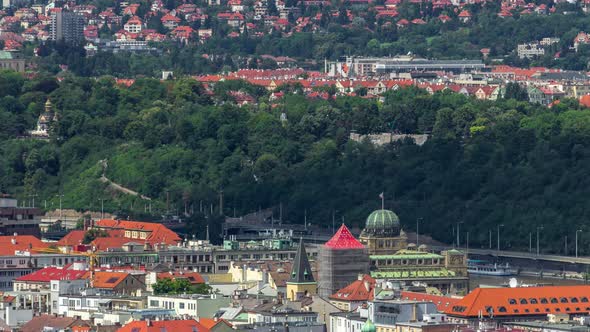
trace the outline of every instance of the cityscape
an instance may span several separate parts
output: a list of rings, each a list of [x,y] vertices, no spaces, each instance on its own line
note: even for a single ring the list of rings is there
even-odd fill
[[[590,331],[590,0],[3,0],[0,6],[0,332],[571,332]]]

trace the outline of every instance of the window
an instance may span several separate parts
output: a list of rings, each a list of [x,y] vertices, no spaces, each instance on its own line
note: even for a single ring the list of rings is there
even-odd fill
[[[570,300],[571,303],[577,303],[579,302],[578,298],[574,297],[571,297]]]
[[[586,297],[581,297],[580,300],[582,303],[587,303],[588,302],[588,298]]]
[[[524,313],[528,313],[531,311],[528,309],[523,310],[526,312]]]
[[[185,303],[184,302],[180,302],[179,305],[179,309],[184,309],[185,307]]]
[[[513,305],[517,304],[516,300],[511,298],[510,300],[509,298],[509,304]]]
[[[520,299],[519,300],[519,301],[521,305],[524,304],[528,304],[528,301],[526,299],[522,298]]]
[[[558,302],[557,298],[551,298],[550,301],[553,305],[554,304],[558,303]]]
[[[562,310],[560,308],[556,308],[555,310],[556,312],[560,312]]]
[[[538,313],[541,311],[537,308],[536,307],[534,311],[536,312],[534,313]]]
[[[568,303],[569,302],[567,298],[563,297],[561,299],[560,297],[560,302],[563,303]]]
[[[533,298],[530,298],[529,301],[530,304],[538,304],[538,303],[537,299]]]
[[[548,312],[546,313],[550,312],[550,309],[549,308],[545,308],[545,312]]]
[[[568,308],[567,306],[565,309],[566,312],[569,312],[570,310],[569,306]]]
[[[500,306],[499,308],[498,306],[498,311],[501,312],[507,312],[507,310],[504,306]]]
[[[513,313],[514,312],[515,313],[519,313],[519,310],[518,309],[514,309]]]
[[[545,298],[540,298],[540,303],[543,304],[547,304],[548,302],[549,301]]]

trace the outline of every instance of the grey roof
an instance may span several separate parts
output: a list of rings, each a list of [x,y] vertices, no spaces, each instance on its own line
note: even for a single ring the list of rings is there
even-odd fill
[[[306,251],[304,246],[302,238],[300,238],[299,246],[296,254],[292,269],[291,275],[288,282],[293,283],[306,283],[315,282],[310,265]]]

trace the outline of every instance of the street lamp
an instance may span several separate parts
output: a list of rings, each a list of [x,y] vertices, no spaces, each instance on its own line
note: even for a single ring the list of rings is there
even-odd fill
[[[59,211],[60,221],[61,219],[63,223],[62,216],[62,199],[64,195],[63,194],[59,194],[55,196],[59,197],[59,207],[60,213]]]
[[[106,199],[102,198],[97,199],[101,201],[101,219],[104,219],[104,200]]]
[[[537,248],[537,257],[539,254],[539,231],[543,229],[543,226],[538,226],[537,229],[537,244],[536,242]]]
[[[500,251],[500,227],[504,227],[504,224],[499,224],[501,225],[497,225],[497,250]]]
[[[583,231],[579,229],[577,231],[576,229],[575,238],[575,257],[578,258],[578,233],[580,233]]]
[[[419,244],[419,223],[423,221],[423,218],[419,217],[421,218],[417,218],[416,223],[416,245],[418,248]]]
[[[459,221],[458,223],[457,221],[457,248],[460,248],[460,224],[461,224],[465,223],[463,221]]]

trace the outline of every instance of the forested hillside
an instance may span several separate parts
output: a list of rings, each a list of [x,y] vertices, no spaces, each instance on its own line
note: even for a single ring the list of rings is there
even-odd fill
[[[452,226],[463,220],[462,232],[469,231],[472,246],[488,246],[488,231],[503,223],[503,247],[528,248],[529,233],[544,225],[541,242],[552,245],[545,251],[562,252],[564,235],[573,238],[576,229],[588,230],[590,183],[590,110],[580,108],[576,101],[564,100],[552,109],[515,100],[480,101],[449,92],[441,92],[431,95],[414,87],[387,93],[383,103],[357,97],[339,97],[328,100],[310,100],[297,93],[297,87],[284,87],[285,98],[270,103],[266,91],[239,81],[218,82],[210,95],[195,81],[187,79],[162,82],[151,79],[137,79],[130,88],[117,86],[112,78],[88,79],[66,76],[59,84],[54,78],[41,76],[27,81],[16,74],[1,72],[0,77],[0,190],[27,200],[30,195],[37,194],[37,202],[48,201],[48,208],[57,208],[58,194],[62,193],[64,207],[99,210],[102,197],[108,211],[134,216],[144,216],[146,203],[139,198],[111,191],[100,179],[103,169],[99,161],[107,159],[106,177],[153,199],[154,214],[163,212],[168,192],[172,208],[183,211],[185,205],[198,211],[200,205],[217,208],[219,191],[223,190],[226,215],[239,214],[282,204],[285,218],[302,224],[305,211],[309,222],[331,227],[333,211],[348,224],[360,226],[370,211],[380,206],[379,193],[385,192],[386,206],[399,214],[405,229],[414,230],[416,218],[424,218],[420,230],[440,240],[452,242]],[[432,133],[431,138],[421,147],[408,142],[381,147],[348,141],[352,130],[362,134],[392,131],[406,133]],[[48,97],[60,116],[49,141],[18,138],[33,128]],[[258,106],[238,107],[229,102],[227,91],[247,91],[258,99]],[[590,234],[581,236],[582,244],[590,244]],[[286,121],[281,121],[281,112],[286,113]]]

